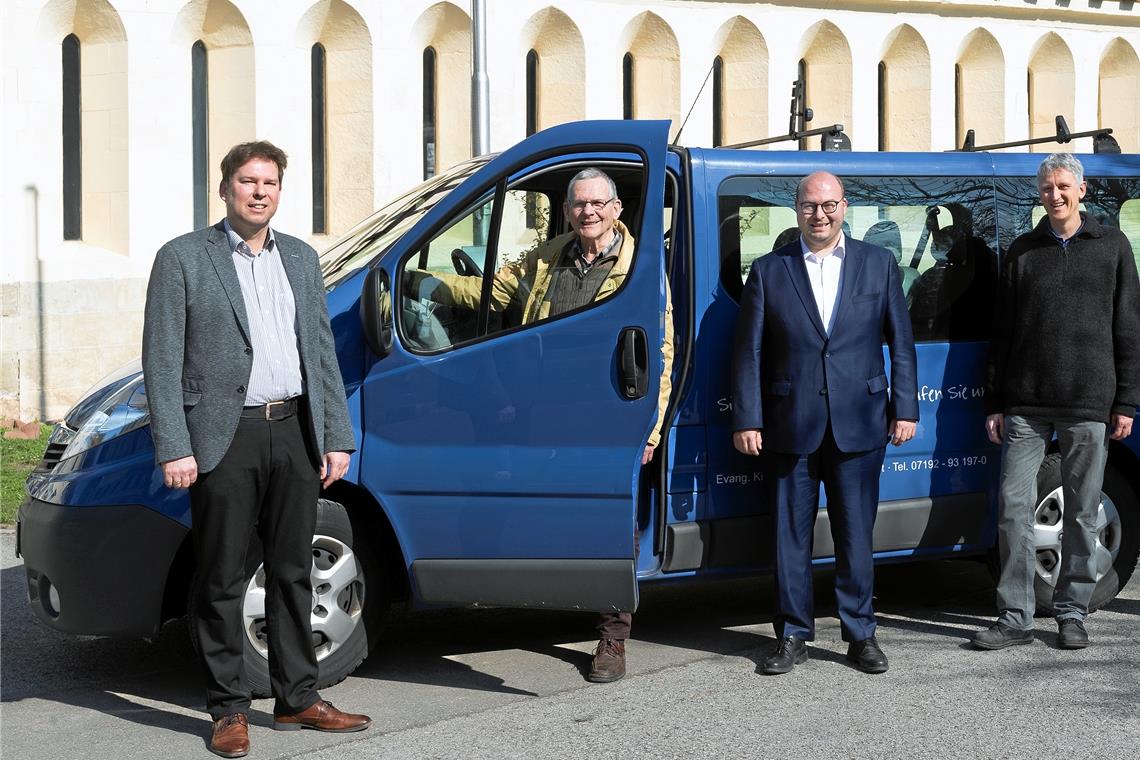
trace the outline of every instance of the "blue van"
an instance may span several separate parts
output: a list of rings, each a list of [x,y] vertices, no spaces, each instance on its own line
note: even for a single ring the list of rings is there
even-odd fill
[[[364,221],[321,256],[336,347],[359,446],[347,477],[321,495],[313,545],[314,635],[323,685],[341,680],[366,657],[391,603],[603,610],[636,608],[640,583],[770,572],[771,515],[760,496],[761,469],[731,446],[730,354],[742,283],[751,261],[795,235],[794,193],[799,177],[825,167],[846,179],[849,234],[892,250],[900,266],[917,342],[921,420],[915,439],[887,453],[874,544],[879,562],[987,554],[996,546],[995,497],[1000,452],[983,433],[983,375],[999,255],[1041,216],[1033,177],[1041,156],[1003,153],[817,153],[685,148],[667,144],[667,121],[572,123],[547,130],[498,155],[470,160],[402,195]],[[184,612],[195,573],[187,493],[165,489],[154,459],[145,392],[137,362],[92,389],[57,426],[19,514],[17,551],[24,557],[31,606],[41,621],[69,633],[147,637]],[[615,179],[637,248],[630,274],[612,296],[553,318],[524,322],[518,308],[491,306],[492,274],[567,227],[561,203],[569,177],[585,166],[599,166]],[[1099,569],[1094,607],[1110,601],[1130,578],[1140,552],[1140,434],[1111,446],[1100,517]],[[1140,260],[1140,156],[1086,155],[1087,211],[1126,231]],[[1061,494],[1056,453],[1040,468],[1036,534],[1038,605],[1047,612],[1060,555]],[[666,280],[673,294],[676,358],[663,444],[650,468],[638,461],[656,415]],[[268,692],[263,579],[252,551],[244,605],[248,672],[256,693]],[[480,278],[481,299],[461,307],[438,298],[412,270]],[[817,519],[814,548],[819,565],[833,561],[826,506]]]

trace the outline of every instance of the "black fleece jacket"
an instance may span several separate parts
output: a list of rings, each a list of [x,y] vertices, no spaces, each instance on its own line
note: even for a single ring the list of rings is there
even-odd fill
[[[1064,249],[1051,233],[1047,216],[1031,231],[1017,238],[1003,259],[994,328],[989,351],[985,400],[987,412],[1108,422],[1112,413],[1133,417],[1140,402],[1140,280],[1129,240],[1119,230],[1099,224],[1096,219],[1081,213],[1085,225]]]

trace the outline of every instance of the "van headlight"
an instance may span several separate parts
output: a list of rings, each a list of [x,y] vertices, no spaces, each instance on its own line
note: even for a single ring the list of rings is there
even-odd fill
[[[67,416],[67,423],[76,428],[76,432],[64,451],[61,458],[73,456],[109,440],[149,424],[149,411],[142,373],[132,377],[108,394],[99,394],[101,398],[93,399],[89,397],[83,414],[75,414],[81,404]]]

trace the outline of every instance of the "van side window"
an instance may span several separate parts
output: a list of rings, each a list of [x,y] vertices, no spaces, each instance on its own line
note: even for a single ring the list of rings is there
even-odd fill
[[[485,198],[441,232],[426,245],[403,262],[404,269],[400,319],[401,332],[408,347],[416,351],[432,352],[472,339],[478,334],[477,316],[482,298],[482,273],[487,263],[487,236],[494,209],[494,198]]]
[[[1135,194],[1140,188],[1135,188],[1133,197],[1122,204],[1119,216],[1119,226],[1128,239],[1131,245],[1135,263],[1140,274],[1140,198]]]
[[[573,241],[563,202],[568,182],[584,165],[576,163],[542,168],[491,191],[417,251],[406,256],[400,266],[399,332],[406,347],[415,352],[433,353],[499,333],[590,308],[617,293],[631,264],[636,233],[627,230],[625,243],[597,267],[597,273],[580,278],[592,292],[574,300],[557,290],[565,253]],[[641,163],[611,161],[595,163],[614,179],[623,206],[619,221],[630,226],[636,222],[644,173]]]
[[[990,178],[916,177],[842,177],[849,205],[844,224],[844,235],[891,250],[898,264],[917,341],[961,341],[987,339],[991,326],[992,298],[996,285],[995,220],[992,188]],[[718,193],[722,286],[737,300],[753,259],[800,238],[793,204],[798,177],[735,177],[723,182]]]

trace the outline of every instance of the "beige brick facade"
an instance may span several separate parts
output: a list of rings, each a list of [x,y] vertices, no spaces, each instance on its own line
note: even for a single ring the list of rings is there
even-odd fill
[[[231,143],[256,138],[272,139],[291,155],[276,226],[324,247],[379,205],[423,179],[424,171],[424,61],[427,48],[435,54],[436,97],[425,109],[435,118],[434,169],[440,170],[471,155],[471,7],[464,0],[6,0],[0,6],[4,82],[0,206],[6,233],[0,275],[0,416],[49,419],[61,417],[89,385],[138,353],[146,278],[157,247],[193,226],[191,48],[198,41],[207,48],[209,179],[204,198],[211,222],[221,217],[217,163]],[[803,65],[815,127],[840,121],[858,150],[894,149],[944,151],[960,145],[967,127],[975,130],[979,144],[1021,139],[1049,130],[1060,112],[1075,131],[1111,125],[1126,152],[1140,152],[1140,12],[1130,3],[1086,0],[843,0],[836,2],[659,0],[486,0],[492,150],[502,150],[526,136],[526,56],[536,55],[536,121],[539,129],[570,120],[622,117],[624,57],[631,56],[635,116],[679,120],[692,110],[682,143],[711,145],[713,125],[710,67],[722,59],[721,138],[731,144],[785,131],[791,83]],[[63,240],[62,40],[73,33],[80,40],[82,104],[82,240]],[[328,232],[312,233],[311,54],[316,43],[326,51],[325,107]],[[1070,149],[1091,150],[1088,139]]]

